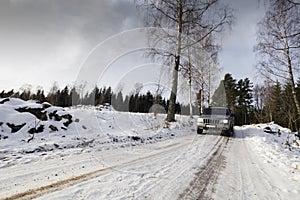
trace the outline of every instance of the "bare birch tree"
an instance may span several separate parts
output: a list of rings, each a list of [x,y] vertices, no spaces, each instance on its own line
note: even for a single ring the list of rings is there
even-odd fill
[[[298,0],[286,0],[292,4],[296,5],[300,5],[300,1]]]
[[[255,49],[259,58],[258,69],[261,74],[269,79],[274,80],[279,79],[290,84],[294,104],[296,108],[299,118],[300,114],[300,107],[296,96],[295,85],[295,81],[296,73],[299,69],[300,65],[299,57],[300,53],[300,6],[294,2],[283,0],[269,0],[269,7],[264,18],[260,23],[257,39],[258,39],[258,43]]]
[[[175,108],[178,83],[178,72],[182,64],[183,57],[187,58],[187,49],[195,46],[202,42],[213,33],[222,31],[226,25],[231,24],[232,20],[232,13],[227,7],[220,4],[219,0],[172,0],[174,1],[166,0],[135,0],[138,6],[146,11],[146,16],[145,18],[148,26],[162,28],[159,34],[152,34],[151,40],[154,48],[155,49],[154,54],[159,56],[168,62],[168,63],[173,65],[171,91],[167,116],[167,122],[175,121]],[[160,44],[165,42],[165,49],[162,51],[155,48],[155,44]],[[187,38],[192,38],[192,40],[185,39]]]
[[[212,43],[213,41],[210,36],[196,46],[187,48],[187,59],[183,60],[181,64],[181,68],[180,72],[187,81],[184,81],[181,85],[182,91],[186,91],[188,87],[189,104],[190,112],[190,116],[192,119],[193,112],[192,108],[193,108],[192,104],[196,99],[197,94],[199,90],[202,97],[198,97],[203,100],[199,101],[198,98],[198,105],[200,109],[199,111],[201,112],[201,107],[203,107],[204,99],[206,99],[208,105],[209,103],[210,95],[211,91],[219,82],[220,69],[217,63],[217,55],[219,50],[219,46]]]

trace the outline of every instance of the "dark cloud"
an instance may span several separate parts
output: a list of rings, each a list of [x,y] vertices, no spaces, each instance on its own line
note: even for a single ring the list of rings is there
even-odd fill
[[[142,22],[138,16],[136,8],[132,1],[126,0],[75,0],[71,1],[67,0],[1,0],[0,3],[0,64],[0,73],[7,81],[17,83],[12,87],[18,87],[23,83],[33,83],[40,82],[42,85],[49,84],[55,80],[59,81],[63,79],[62,84],[70,83],[76,79],[76,72],[78,72],[80,64],[91,49],[106,38],[125,30],[142,26]],[[15,74],[23,74],[19,77]]]
[[[53,0],[49,1],[39,0],[2,0],[0,3],[0,21],[1,29],[8,33],[21,37],[25,37],[29,35],[37,37],[42,34],[53,33],[59,33],[62,38],[64,33],[75,32],[79,32],[91,38],[99,34],[103,37],[120,31],[124,29],[133,28],[141,25],[136,13],[136,8],[132,2],[124,0],[117,1],[105,0],[84,0],[86,1],[78,0],[69,1],[67,0]]]

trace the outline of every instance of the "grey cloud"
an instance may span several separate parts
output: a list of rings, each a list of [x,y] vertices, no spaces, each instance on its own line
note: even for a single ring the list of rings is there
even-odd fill
[[[0,73],[6,78],[11,81],[17,78],[10,72],[23,73],[24,80],[14,80],[17,82],[33,83],[42,80],[57,80],[57,74],[61,73],[66,74],[63,84],[74,81],[80,64],[87,55],[90,50],[100,42],[113,35],[125,30],[142,26],[142,22],[138,16],[135,6],[132,1],[126,0],[110,1],[112,0],[49,0],[1,0],[0,3]],[[42,72],[37,76],[33,76],[37,71]],[[65,72],[69,69],[69,73]]]
[[[25,33],[32,35],[44,34],[46,32],[58,32],[63,33],[66,31],[80,31],[88,37],[92,37],[100,33],[104,36],[115,33],[124,29],[123,23],[130,21],[130,26],[125,28],[132,28],[140,25],[133,3],[126,1],[117,1],[103,0],[99,1],[95,0],[87,0],[83,1],[79,0],[70,1],[62,0],[43,1],[43,0],[10,1],[5,0],[0,2],[0,24],[2,29],[5,29],[9,32],[19,33],[21,35]]]

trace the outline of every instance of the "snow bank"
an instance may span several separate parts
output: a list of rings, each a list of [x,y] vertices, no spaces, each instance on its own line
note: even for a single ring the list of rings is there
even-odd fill
[[[8,161],[0,166],[5,166],[15,161],[20,156],[28,154],[49,152],[70,149],[84,149],[95,148],[100,151],[104,150],[129,147],[154,143],[160,141],[171,139],[177,137],[195,133],[194,120],[190,121],[188,117],[180,116],[176,116],[177,122],[171,123],[167,127],[164,122],[165,115],[159,114],[155,116],[150,113],[139,113],[117,112],[110,105],[98,106],[79,106],[68,108],[64,108],[53,106],[48,103],[41,104],[34,101],[25,101],[13,98],[0,99],[0,139],[0,160]],[[14,131],[9,127],[9,123],[15,126],[20,126],[18,130]],[[180,130],[192,127],[194,131],[190,132]]]
[[[289,130],[271,122],[272,123],[263,124],[251,125],[240,127],[234,127],[238,134],[236,136],[248,137],[252,143],[254,150],[258,151],[263,158],[265,163],[269,163],[282,169],[283,170],[300,170],[300,146],[299,148],[300,141],[297,133],[294,133]]]

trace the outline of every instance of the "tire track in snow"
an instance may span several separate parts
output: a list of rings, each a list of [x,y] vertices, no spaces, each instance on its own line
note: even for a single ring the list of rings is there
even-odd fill
[[[13,196],[3,198],[2,200],[28,199],[32,199],[35,198],[54,192],[67,188],[85,181],[96,178],[107,173],[129,166],[134,164],[154,157],[159,156],[166,154],[175,150],[191,144],[195,142],[193,137],[193,140],[189,140],[184,142],[185,143],[177,143],[161,150],[159,150],[159,152],[149,154],[146,156],[137,158],[124,163],[119,164],[112,166],[104,168],[90,172],[77,176],[62,180],[56,182],[52,184],[47,185],[32,189],[12,195]]]
[[[207,142],[206,137],[201,135],[201,144],[192,145],[183,151],[183,147],[180,151],[176,157],[181,159],[177,159],[165,158],[172,161],[167,165],[162,168],[156,169],[158,170],[154,172],[157,173],[161,176],[153,185],[153,182],[145,187],[140,188],[140,190],[143,190],[143,194],[134,197],[137,199],[141,199],[145,198],[144,194],[149,193],[155,193],[155,189],[159,186],[160,191],[164,191],[166,192],[162,192],[156,191],[160,194],[156,194],[154,199],[168,199],[171,195],[167,191],[172,192],[174,185],[172,184],[165,184],[163,178],[165,174],[176,174],[175,176],[173,175],[167,178],[169,183],[178,183],[182,178],[182,176],[186,171],[191,170],[191,167],[195,167],[189,162],[186,162],[190,159],[194,160],[195,159],[199,159],[199,157],[194,157],[190,154],[193,153],[199,155],[204,158],[210,157],[211,151],[209,150],[216,148],[221,139],[220,137],[212,140],[208,140],[209,146],[205,146],[210,148],[203,148],[204,146],[203,144]],[[186,157],[186,159],[182,159],[182,156]],[[205,161],[201,160],[200,163]],[[176,171],[176,173],[173,172]]]
[[[190,187],[182,194],[179,197],[179,199],[208,199],[210,198],[208,192],[209,191],[214,191],[214,186],[216,183],[219,173],[219,172],[225,161],[225,159],[223,155],[222,154],[224,149],[228,143],[229,139],[230,138],[219,136],[219,138],[217,142],[212,150],[213,150],[207,160],[206,165],[202,167],[198,173],[196,174],[196,178],[190,183]]]
[[[248,155],[245,159],[246,163],[252,164],[252,165],[247,171],[247,178],[243,180],[252,180],[253,178],[249,172],[254,171],[256,175],[255,179],[259,179],[259,182],[255,181],[250,182],[252,189],[253,187],[253,191],[257,190],[258,194],[255,194],[255,196],[260,195],[258,196],[262,196],[265,198],[278,199],[282,199],[280,196],[279,191],[277,187],[273,185],[269,178],[266,178],[266,173],[261,165],[256,164],[257,158],[254,158],[254,154],[251,153],[249,148],[248,143],[245,142],[245,138],[242,139],[243,146],[245,146],[245,150],[247,155]],[[260,191],[261,186],[262,185],[264,186],[262,191],[261,189]],[[244,131],[242,131],[243,136],[244,135]],[[264,192],[266,191],[271,191],[269,192]]]
[[[246,130],[242,129],[237,129],[235,136],[232,140],[229,151],[225,151],[224,154],[226,157],[226,166],[220,175],[216,186],[218,190],[212,196],[213,199],[297,199],[297,193],[292,192],[296,185],[288,180],[286,176],[282,176],[279,169],[272,165],[264,161],[258,151],[256,151],[255,146]],[[291,191],[284,191],[286,187]]]

